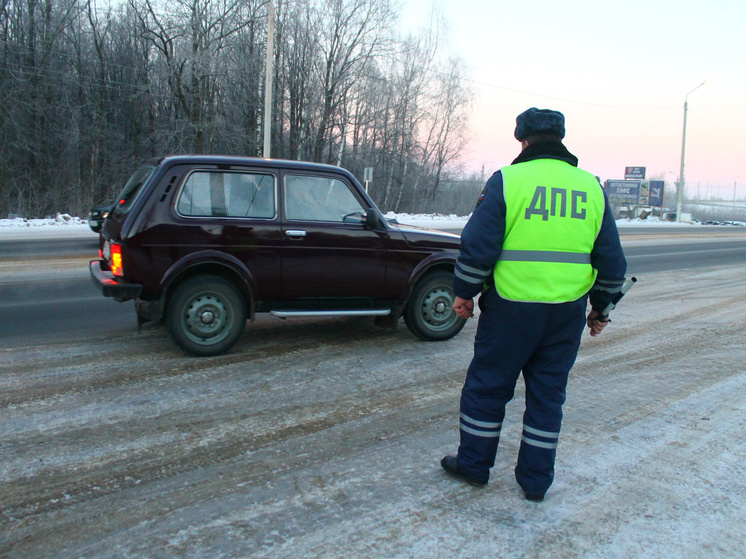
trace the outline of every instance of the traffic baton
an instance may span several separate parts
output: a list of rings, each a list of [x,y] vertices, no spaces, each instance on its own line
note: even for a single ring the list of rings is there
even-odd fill
[[[601,313],[600,318],[601,322],[606,322],[611,311],[615,308],[617,304],[622,298],[634,285],[637,281],[636,277],[630,277],[623,285],[620,291]]]

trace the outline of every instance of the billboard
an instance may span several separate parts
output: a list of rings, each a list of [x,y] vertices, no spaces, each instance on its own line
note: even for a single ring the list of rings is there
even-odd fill
[[[645,179],[646,167],[625,167],[625,179],[636,179],[643,180]]]
[[[604,186],[611,205],[621,206],[625,205],[630,206],[638,205],[640,203],[641,185],[641,181],[619,180],[606,180]]]
[[[654,206],[663,206],[664,181],[660,180],[651,180],[649,183],[649,205]]]

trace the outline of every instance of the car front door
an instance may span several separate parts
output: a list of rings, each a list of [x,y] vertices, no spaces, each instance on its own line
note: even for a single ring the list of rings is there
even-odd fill
[[[284,300],[296,300],[302,298],[388,299],[391,295],[386,285],[386,230],[373,231],[365,225],[366,209],[362,200],[342,177],[294,171],[285,174],[283,178],[284,207],[282,245],[282,291]]]

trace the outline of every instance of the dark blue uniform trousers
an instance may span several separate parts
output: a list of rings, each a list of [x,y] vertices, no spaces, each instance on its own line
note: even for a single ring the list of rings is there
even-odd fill
[[[474,356],[467,373],[460,404],[460,444],[458,452],[459,468],[473,478],[486,482],[494,463],[506,405],[513,397],[518,376],[523,372],[526,389],[526,408],[523,420],[523,432],[515,473],[518,483],[526,493],[543,495],[553,482],[554,465],[569,372],[575,361],[586,320],[586,296],[568,303],[554,304],[513,302],[502,299],[493,287],[478,299],[481,311],[474,347]]]

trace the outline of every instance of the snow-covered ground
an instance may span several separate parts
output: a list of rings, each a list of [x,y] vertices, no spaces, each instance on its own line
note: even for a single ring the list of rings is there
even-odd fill
[[[216,358],[190,359],[174,348],[161,324],[146,324],[139,335],[133,325],[117,329],[106,312],[91,320],[89,331],[53,339],[36,333],[0,349],[0,557],[108,558],[133,557],[443,559],[461,558],[728,559],[743,557],[746,546],[746,377],[744,370],[746,316],[745,263],[645,275],[614,312],[614,323],[597,338],[584,335],[578,361],[572,371],[558,456],[556,480],[543,504],[525,501],[513,477],[523,413],[523,386],[509,405],[496,464],[488,487],[473,488],[450,478],[439,468],[440,457],[457,449],[459,393],[471,355],[477,320],[469,320],[463,332],[445,343],[418,342],[402,325],[396,334],[362,319],[267,320],[250,323],[235,350]]]
[[[9,219],[0,219],[0,239],[23,238],[38,235],[45,235],[52,234],[56,237],[66,237],[87,236],[93,234],[88,226],[87,221],[78,217],[72,217],[66,214],[58,214],[54,217],[45,219],[25,219],[21,218]],[[410,214],[389,212],[384,216],[388,219],[395,218],[399,223],[437,229],[462,227],[468,220],[469,216],[422,214]],[[653,216],[645,220],[636,219],[632,220],[625,219],[617,221],[618,227],[638,226],[665,227],[680,225],[686,225],[697,226],[698,224],[679,223],[664,221]]]
[[[389,212],[386,216],[388,218],[395,218],[400,223],[425,227],[436,229],[446,227],[455,227],[459,225],[463,226],[468,220],[470,216],[461,216],[449,215],[449,216],[429,214],[397,214],[393,212]],[[692,223],[679,223],[661,220],[657,217],[650,217],[644,220],[638,219],[625,219],[617,220],[617,227],[623,227],[636,226],[667,227],[679,225],[689,225],[694,226],[700,224]]]
[[[260,320],[250,323],[237,347],[227,355],[205,359],[187,358],[173,346],[161,324],[115,327],[110,316],[121,309],[114,302],[81,333],[33,334],[0,346],[0,557],[79,557],[426,558],[649,558],[700,559],[744,557],[746,546],[746,373],[744,369],[746,314],[745,264],[734,260],[729,266],[647,274],[614,312],[614,322],[598,339],[585,335],[569,386],[555,482],[543,504],[525,501],[512,475],[520,437],[523,388],[509,407],[498,457],[489,486],[473,489],[443,474],[438,460],[458,447],[458,395],[472,352],[476,321],[470,319],[461,335],[441,344],[419,342],[401,325],[398,333],[381,330],[369,320]],[[0,240],[35,236],[95,236],[82,219],[0,220]],[[436,228],[458,228],[467,218],[453,216],[396,215],[399,222]],[[23,270],[14,263],[7,280],[25,284]],[[87,280],[87,257],[72,264],[82,280]],[[48,287],[38,278],[29,282],[29,289]],[[40,304],[32,312],[55,313]]]

